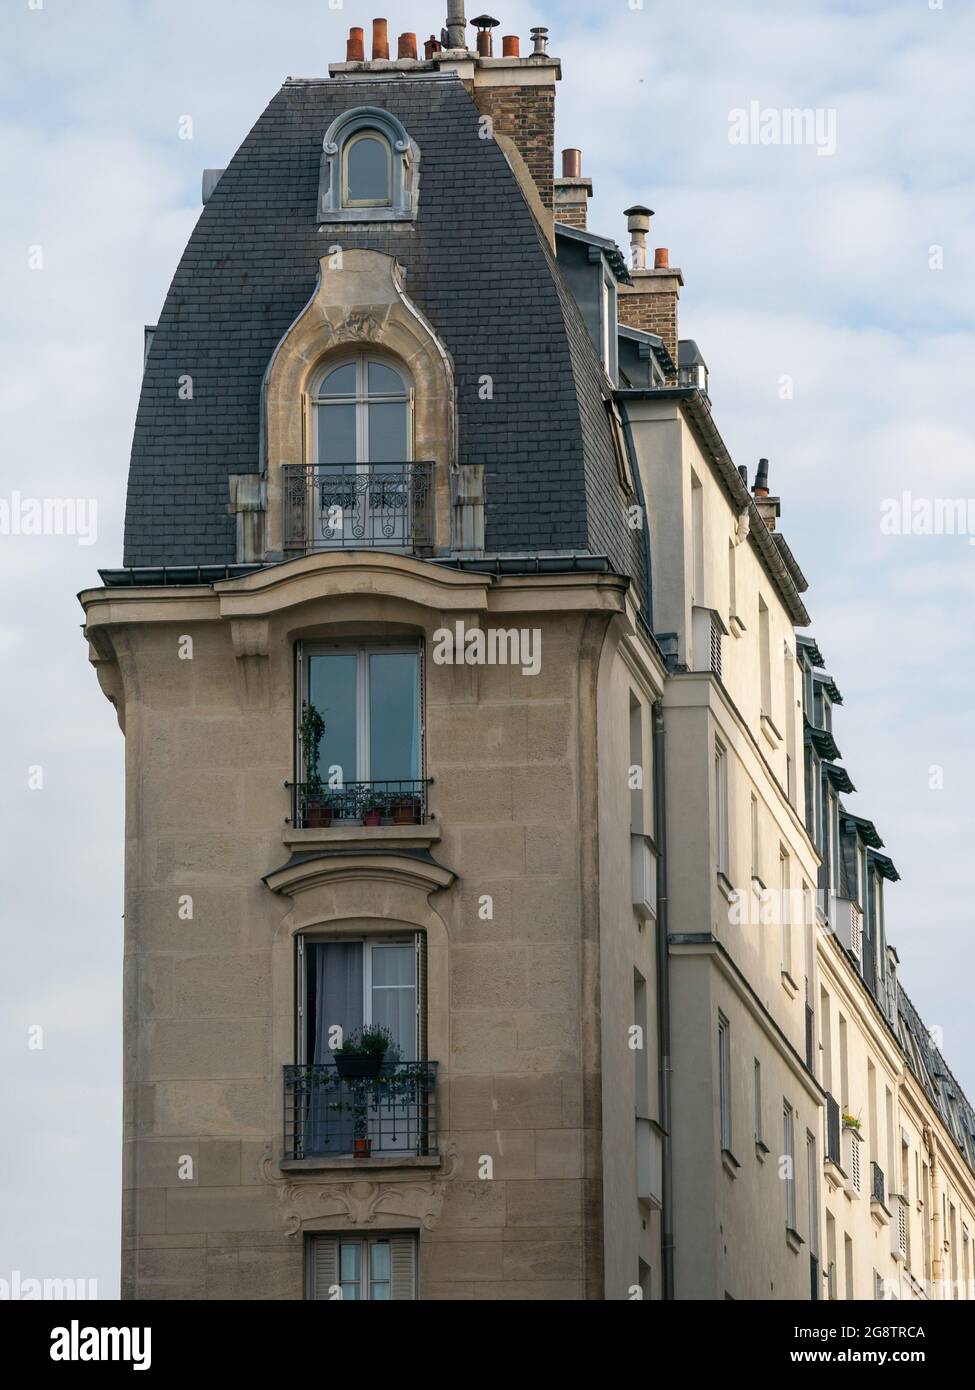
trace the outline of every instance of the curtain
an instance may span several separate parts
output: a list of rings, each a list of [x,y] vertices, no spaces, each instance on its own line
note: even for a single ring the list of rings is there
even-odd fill
[[[313,1027],[313,1044],[309,1060],[317,1067],[335,1062],[329,1045],[330,1031],[338,1025],[345,1035],[361,1028],[363,1021],[363,950],[362,943],[314,943],[309,949],[308,984],[313,977],[315,989]],[[303,1148],[306,1155],[328,1153],[351,1154],[354,1132],[354,1116],[350,1108],[336,1109],[337,1105],[349,1106],[350,1094],[339,1080],[332,1065],[322,1071],[315,1071],[308,1104]],[[321,1077],[331,1082],[326,1086],[316,1084]]]

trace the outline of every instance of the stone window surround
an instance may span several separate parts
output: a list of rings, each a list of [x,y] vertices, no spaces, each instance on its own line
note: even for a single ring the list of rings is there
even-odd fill
[[[410,221],[415,219],[418,205],[420,150],[396,116],[380,107],[358,107],[345,112],[332,123],[324,137],[321,156],[317,216],[318,223],[392,221]],[[344,207],[345,150],[350,139],[368,131],[386,141],[391,153],[391,198],[389,205]]]
[[[355,249],[321,256],[318,282],[311,298],[276,348],[265,375],[262,398],[262,471],[267,487],[265,557],[269,562],[283,559],[282,464],[311,463],[310,389],[328,359],[360,351],[379,351],[398,361],[413,384],[413,458],[433,461],[434,538],[436,551],[445,552],[450,546],[451,504],[450,476],[456,460],[456,407],[453,361],[430,323],[405,293],[403,269],[394,258],[373,250]]]

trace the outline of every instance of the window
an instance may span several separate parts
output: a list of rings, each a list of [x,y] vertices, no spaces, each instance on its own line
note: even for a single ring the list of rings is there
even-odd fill
[[[810,1255],[817,1259],[819,1252],[819,1205],[818,1190],[819,1174],[816,1137],[808,1130],[806,1136],[807,1196],[808,1239]]]
[[[356,819],[365,814],[400,815],[404,805],[419,814],[423,810],[421,695],[422,655],[416,645],[302,646],[300,658],[299,722],[305,709],[315,709],[325,725],[316,747],[300,747],[312,739],[306,726],[299,731],[299,781],[306,799],[318,798],[336,819]],[[308,807],[298,807],[304,825]]]
[[[794,1111],[786,1100],[783,1104],[783,1150],[786,1229],[795,1234],[797,1217],[796,1207],[795,1143],[794,1120]]]
[[[761,881],[759,849],[759,810],[757,797],[752,793],[750,800],[750,818],[751,864],[750,873],[752,879]]]
[[[345,112],[332,123],[323,140],[319,183],[318,218],[320,222],[354,222],[410,220],[416,217],[420,151],[400,121],[386,109],[362,107]]]
[[[307,1298],[319,1301],[383,1301],[416,1299],[416,1238],[411,1235],[357,1237],[341,1235],[314,1235],[308,1242],[307,1269]]]
[[[763,1130],[762,1080],[760,1060],[756,1058],[754,1062],[754,1108],[755,1142],[763,1151],[768,1152],[764,1143]]]
[[[820,1022],[822,1049],[822,1083],[825,1090],[832,1093],[833,1085],[833,1066],[831,1016],[830,997],[825,988],[821,987],[820,994]]]
[[[352,135],[345,143],[343,151],[342,176],[342,204],[343,208],[390,207],[392,202],[392,154],[388,139],[377,131],[365,130]]]
[[[761,715],[771,719],[771,657],[770,634],[770,616],[768,608],[763,599],[759,597],[760,670],[761,678]]]
[[[826,1256],[827,1298],[834,1301],[837,1297],[836,1276],[836,1263],[837,1257],[835,1217],[827,1210],[826,1217]]]
[[[704,513],[703,488],[697,476],[691,472],[692,566],[691,582],[693,586],[692,603],[699,606],[704,605]]]
[[[716,738],[714,745],[714,784],[716,857],[718,873],[728,879],[729,863],[728,829],[729,823],[728,804],[727,757],[726,750]]]
[[[737,616],[737,578],[736,547],[734,541],[729,540],[728,555],[729,616],[729,625],[734,631],[732,620],[738,621]]]
[[[782,973],[791,979],[792,971],[792,932],[790,895],[791,887],[789,854],[780,846],[779,865],[779,898],[781,965]]]
[[[718,1069],[719,1093],[720,1149],[729,1154],[732,1150],[731,1066],[730,1053],[730,1024],[723,1014],[718,1014]]]
[[[845,1284],[845,1296],[848,1301],[855,1300],[854,1259],[853,1244],[850,1235],[844,1234],[844,1262]]]
[[[409,460],[411,449],[411,409],[412,393],[402,372],[391,360],[375,355],[359,354],[347,361],[329,364],[319,376],[311,397],[314,414],[314,463],[329,466],[350,464],[401,465]]]
[[[634,1100],[636,1116],[645,1117],[649,1114],[650,1093],[648,1019],[647,988],[645,979],[640,972],[634,969],[633,990],[633,1021],[640,1031],[640,1047],[634,1049]]]
[[[297,1018],[297,1063],[313,1076],[295,1101],[296,1148],[303,1156],[353,1153],[355,1139],[368,1139],[373,1153],[422,1152],[424,1148],[425,1095],[423,1078],[415,1075],[425,1059],[425,934],[354,939],[299,936],[297,944],[298,999]],[[345,1077],[338,1069],[335,1050],[343,1040],[367,1027],[386,1029],[390,1044],[383,1058],[380,1076],[388,1079],[409,1071],[402,1085],[387,1084],[375,1092],[356,1088],[356,1078]]]

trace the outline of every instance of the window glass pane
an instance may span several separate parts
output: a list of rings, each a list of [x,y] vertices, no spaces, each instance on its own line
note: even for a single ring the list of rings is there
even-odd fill
[[[351,395],[356,393],[356,365],[353,361],[334,370],[324,379],[318,392],[319,396],[334,395]]]
[[[358,1282],[360,1275],[360,1247],[358,1243],[340,1243],[340,1280],[343,1284],[347,1282]]]
[[[390,156],[388,144],[379,137],[365,136],[351,141],[347,148],[347,203],[365,202],[384,203],[389,202],[389,170]]]
[[[411,943],[402,945],[374,947],[372,951],[372,1022],[388,1029],[401,1060],[414,1060],[416,1029],[415,951]]]
[[[390,1249],[388,1241],[379,1241],[372,1244],[370,1248],[370,1279],[381,1281],[388,1281],[390,1277]]]
[[[368,390],[370,395],[404,394],[406,389],[404,382],[397,371],[382,362],[370,361],[368,365]]]
[[[370,653],[369,658],[370,685],[369,694],[370,722],[370,778],[374,781],[412,780],[419,777],[418,679],[418,652],[400,653]]]
[[[356,406],[351,404],[320,406],[316,407],[317,423],[317,462],[325,464],[352,463],[357,462],[356,441]]]
[[[393,403],[370,404],[368,412],[369,448],[368,461],[376,463],[400,463],[408,460],[408,407],[406,401]]]
[[[358,781],[357,755],[357,716],[356,712],[357,656],[352,652],[312,655],[309,659],[308,684],[308,699],[315,705],[325,722],[325,731],[320,744],[319,776],[327,783],[330,766],[341,767],[343,782]]]

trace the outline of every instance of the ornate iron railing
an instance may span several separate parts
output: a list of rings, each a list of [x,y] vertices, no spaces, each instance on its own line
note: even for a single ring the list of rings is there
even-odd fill
[[[430,1155],[437,1152],[437,1062],[400,1061],[385,1062],[377,1077],[342,1077],[336,1063],[284,1066],[284,1157],[289,1160],[333,1156],[385,1157]]]
[[[424,551],[433,545],[433,464],[430,460],[401,463],[283,465],[284,550],[289,555],[329,549],[370,549]]]
[[[883,1171],[876,1162],[871,1162],[871,1200],[883,1205],[885,1202],[885,1175]]]
[[[347,782],[339,788],[332,788],[322,783],[285,783],[293,794],[292,823],[295,828],[323,828],[338,822],[356,822],[368,825],[397,824],[424,824],[428,815],[427,790],[433,779],[406,779],[381,781]]]

